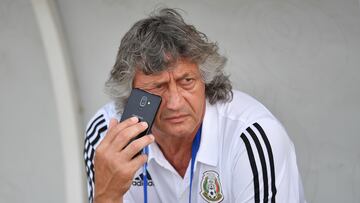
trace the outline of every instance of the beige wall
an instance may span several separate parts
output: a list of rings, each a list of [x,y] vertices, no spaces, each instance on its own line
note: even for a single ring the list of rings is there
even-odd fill
[[[60,140],[59,128],[50,78],[44,51],[30,1],[7,1],[1,0],[0,9],[0,134],[0,202],[11,202],[16,203],[25,202],[38,203],[43,202],[64,203],[65,197],[63,163]]]

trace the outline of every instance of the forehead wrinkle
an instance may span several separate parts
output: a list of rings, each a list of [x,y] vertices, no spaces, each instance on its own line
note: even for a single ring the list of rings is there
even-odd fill
[[[196,76],[197,74],[197,68],[187,67],[185,68],[179,69],[179,71],[174,70],[173,73],[173,75],[175,79],[179,79],[184,78],[190,76]]]
[[[155,85],[167,82],[169,73],[168,74],[168,71],[163,71],[161,72],[148,75],[144,73],[139,71],[138,73],[139,75],[137,76],[142,78],[140,80],[138,77],[138,83],[145,86]]]

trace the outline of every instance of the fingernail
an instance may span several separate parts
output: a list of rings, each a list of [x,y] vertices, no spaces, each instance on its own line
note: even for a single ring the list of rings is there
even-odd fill
[[[149,134],[149,136],[153,142],[155,139],[155,137],[151,134]]]
[[[134,122],[139,120],[138,119],[138,118],[134,116],[134,117],[129,118],[132,119],[130,120]]]
[[[141,125],[145,127],[149,126],[148,125],[147,122],[143,121],[144,122],[140,122]]]

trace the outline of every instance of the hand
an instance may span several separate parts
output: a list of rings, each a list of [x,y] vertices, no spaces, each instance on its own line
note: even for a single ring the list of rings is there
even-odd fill
[[[146,122],[142,122],[138,123],[138,118],[132,117],[120,123],[115,119],[110,119],[109,129],[106,134],[106,135],[95,151],[94,169],[95,175],[95,195],[94,199],[96,203],[105,202],[122,202],[122,197],[128,190],[132,184],[132,180],[136,172],[147,160],[147,155],[144,154],[134,157],[140,150],[154,141],[153,135],[147,135],[133,141],[127,146],[126,145],[130,142],[131,138],[135,137],[146,129],[148,126]]]

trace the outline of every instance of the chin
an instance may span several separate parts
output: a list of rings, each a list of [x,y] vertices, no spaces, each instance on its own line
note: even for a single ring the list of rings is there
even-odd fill
[[[170,129],[170,130],[174,129],[174,133],[176,130],[177,134],[182,135],[188,135],[194,133],[194,131],[196,127],[196,125],[183,125],[181,126],[172,126]]]
[[[192,126],[181,124],[170,124],[165,127],[161,128],[159,128],[160,131],[167,135],[177,137],[185,137],[192,133],[194,129],[194,126]]]

